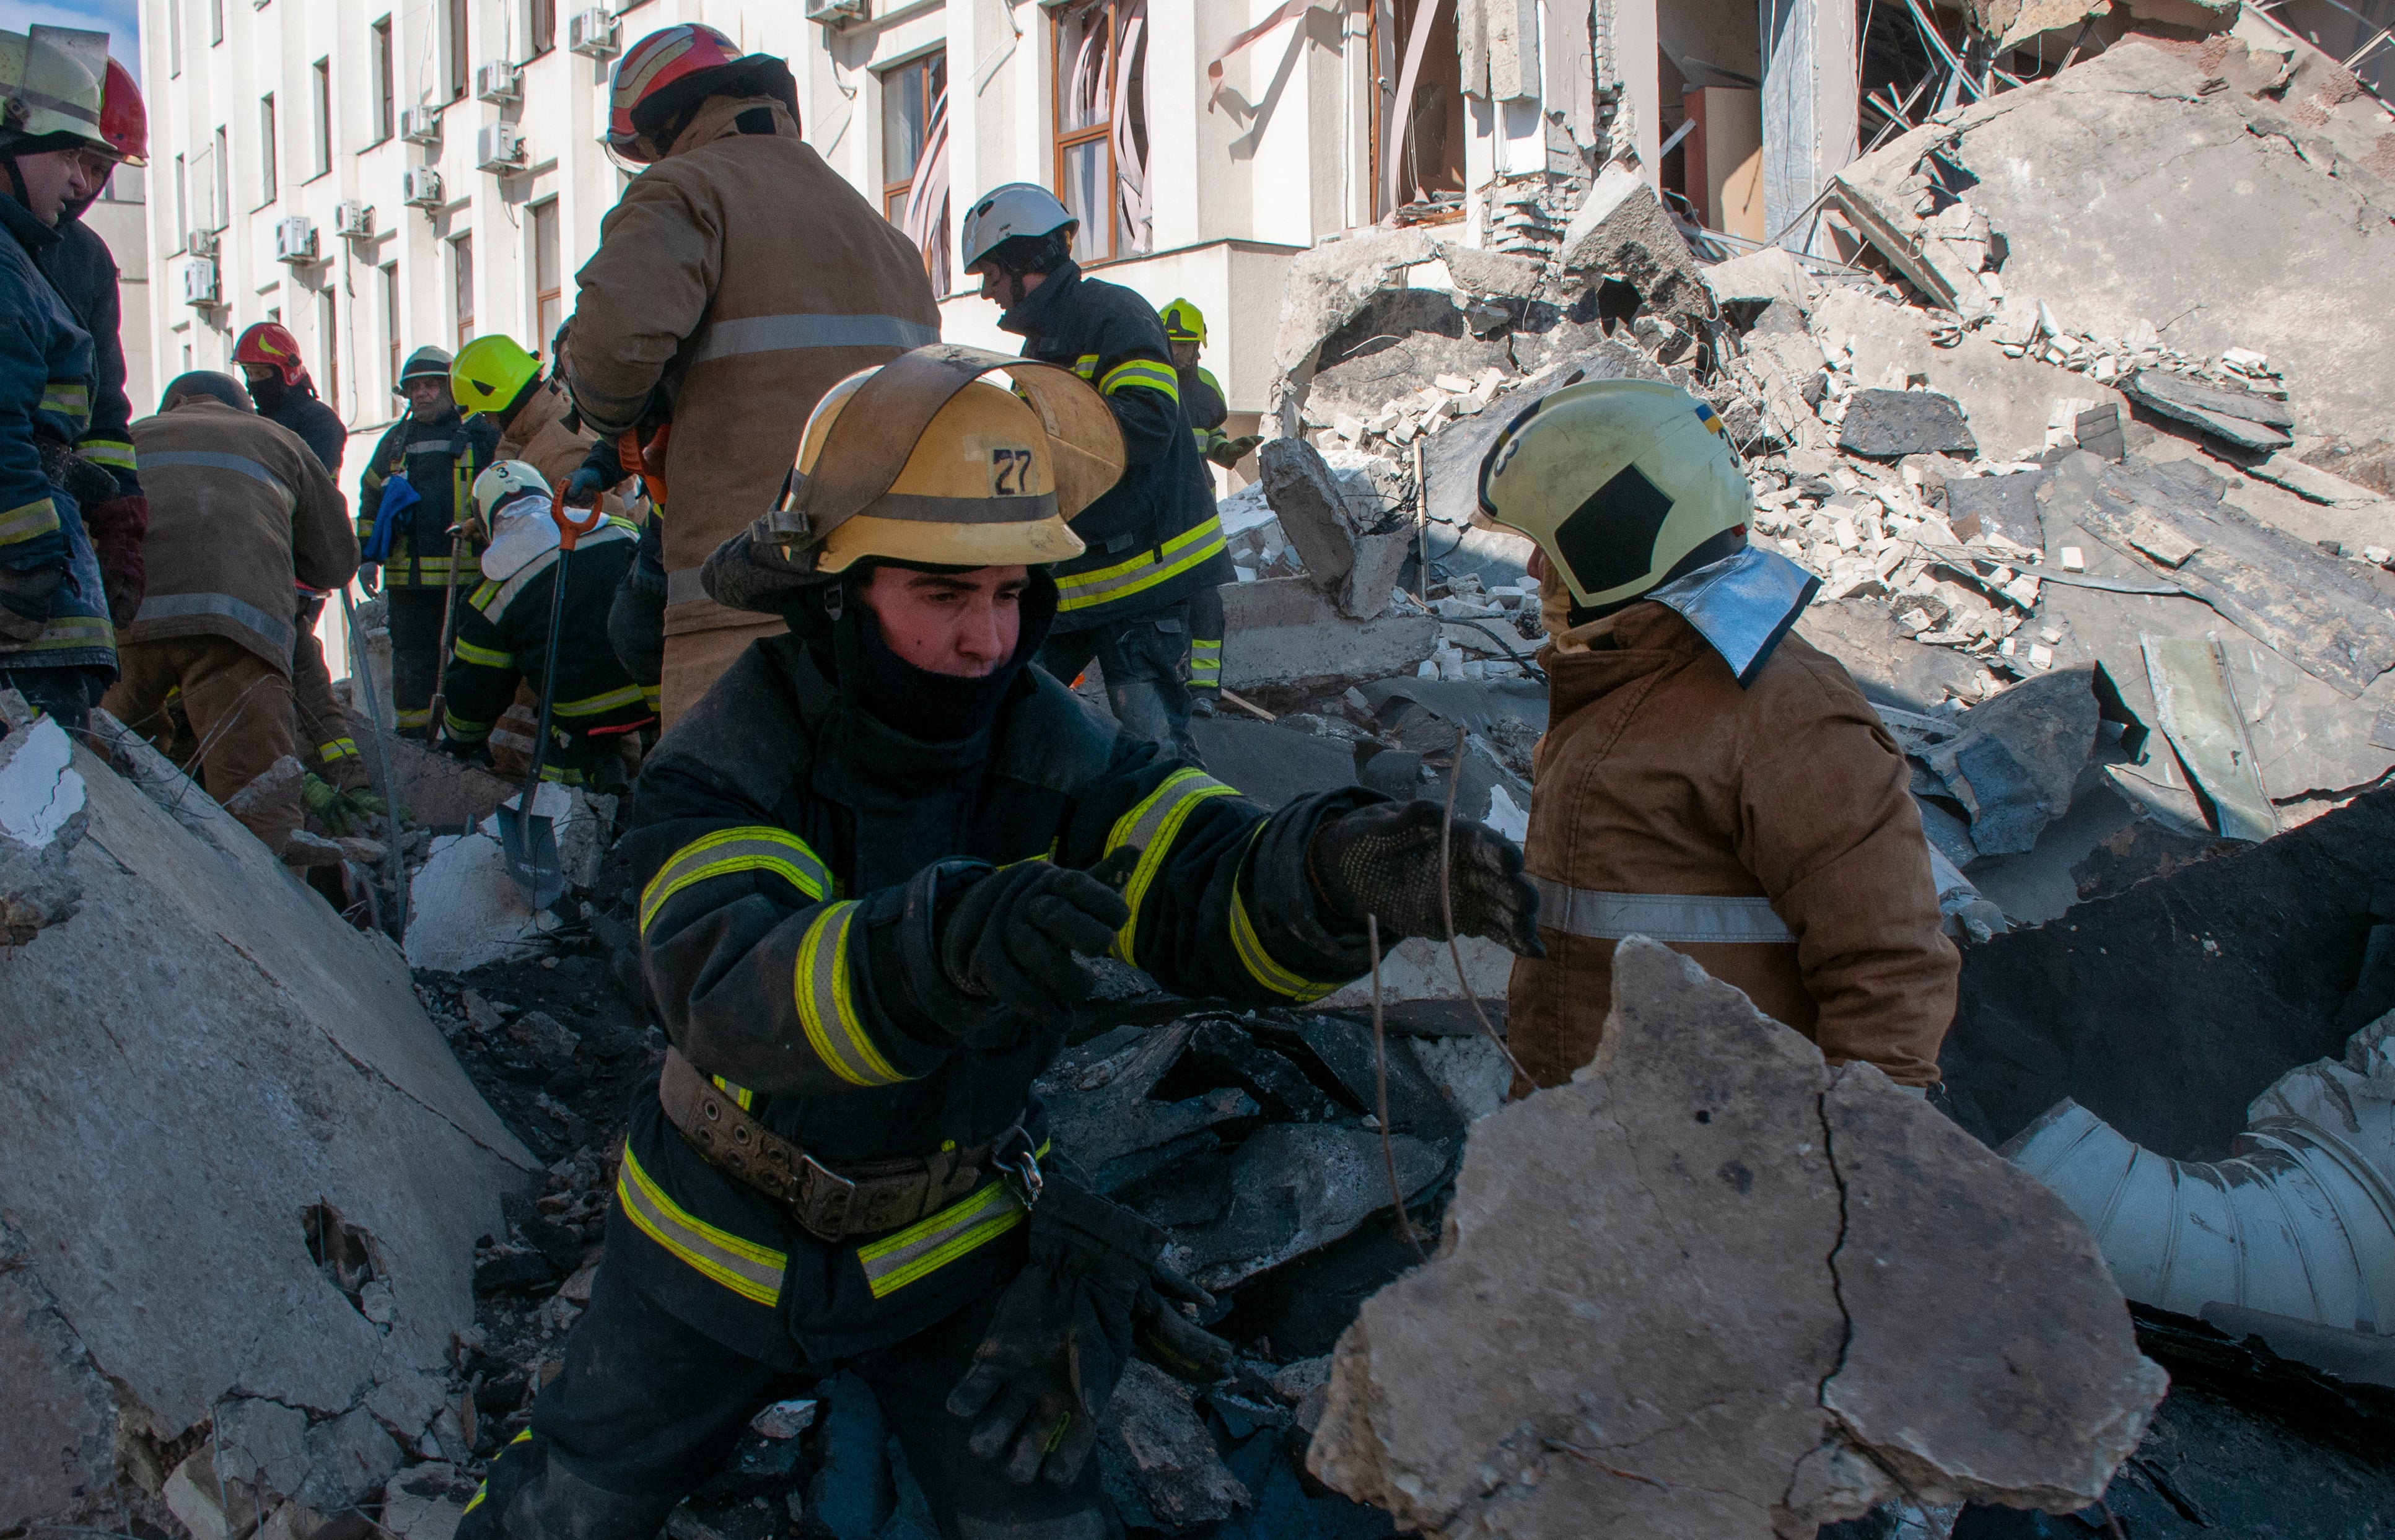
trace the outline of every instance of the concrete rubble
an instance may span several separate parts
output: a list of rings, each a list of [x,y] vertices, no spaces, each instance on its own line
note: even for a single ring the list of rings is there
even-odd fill
[[[1475,1123],[1436,1258],[1375,1295],[1341,1339],[1307,1463],[1314,1475],[1428,1534],[1800,1536],[1897,1497],[1930,1506],[1972,1501],[2067,1513],[2095,1501],[2137,1440],[2167,1379],[2137,1348],[2127,1313],[2084,1228],[2056,1197],[1867,1067],[1829,1069],[1810,1044],[1665,947],[1633,938],[1616,950],[1614,1007],[1597,1060],[1573,1079]]]

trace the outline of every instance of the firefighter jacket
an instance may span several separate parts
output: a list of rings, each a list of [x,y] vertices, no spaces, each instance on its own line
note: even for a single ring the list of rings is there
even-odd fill
[[[1209,478],[1198,458],[1160,320],[1146,300],[1128,288],[1085,277],[1069,260],[999,319],[1001,328],[1025,337],[1023,355],[1072,369],[1099,389],[1113,411],[1124,442],[1127,461],[1120,480],[1071,522],[1089,550],[1053,570],[1061,594],[1056,630],[1067,631],[1117,621],[1175,604],[1206,577],[1210,561],[1226,549]]]
[[[1063,1035],[999,1015],[983,1047],[959,1047],[953,1025],[1003,1010],[956,993],[939,969],[931,921],[959,864],[1046,859],[1084,869],[1126,847],[1141,853],[1123,891],[1132,913],[1114,950],[1178,992],[1269,1004],[1315,1000],[1370,965],[1362,936],[1327,929],[1303,863],[1322,819],[1380,798],[1358,788],[1296,800],[1270,815],[1195,768],[1114,731],[1038,668],[1022,670],[987,727],[958,743],[924,744],[849,708],[807,642],[780,634],[753,644],[645,763],[627,848],[635,870],[645,973],[668,1032],[684,1055],[777,1134],[831,1167],[978,1147],[1022,1121],[1035,1143],[1043,1137],[1030,1085],[1063,1046]],[[1022,1207],[995,1180],[895,1233],[825,1242],[772,1201],[709,1163],[676,1133],[652,1094],[636,1103],[606,1243],[648,1295],[695,1328],[749,1356],[786,1367],[901,1341],[998,1287],[1021,1266]]]
[[[778,629],[778,621],[725,608],[705,596],[697,572],[711,551],[765,511],[791,469],[805,422],[822,395],[839,380],[939,339],[940,317],[918,249],[806,143],[787,107],[766,98],[709,100],[664,155],[632,180],[602,223],[600,248],[580,270],[568,370],[572,396],[586,426],[608,437],[654,418],[653,398],[664,397],[673,428],[662,471],[677,514],[662,526],[662,551],[670,580],[664,709],[668,724],[701,696],[750,637]]]
[[[99,566],[73,495],[46,465],[67,475],[68,450],[88,432],[96,375],[94,340],[36,261],[61,239],[12,197],[0,192],[0,323],[8,328],[8,346],[0,349],[0,567],[23,573],[64,567],[67,575],[46,600],[47,619],[39,634],[24,642],[0,639],[0,670],[31,667],[115,667],[114,643]],[[109,477],[94,468],[85,473],[104,486]]]
[[[75,445],[84,457],[108,471],[116,480],[118,497],[142,496],[129,434],[133,412],[126,390],[127,372],[121,339],[120,270],[103,240],[76,216],[62,219],[57,230],[59,239],[37,255],[36,260],[92,339],[94,378],[89,423]]]
[[[1610,959],[1618,937],[1637,933],[1666,943],[1747,994],[1760,1010],[1811,1038],[1833,1063],[1867,1059],[1902,1085],[1937,1082],[1938,1047],[1954,1011],[1960,957],[1946,938],[1905,759],[1844,667],[1792,633],[1779,643],[1746,686],[1687,617],[1660,603],[1640,603],[1541,652],[1552,682],[1551,725],[1539,749],[1525,858],[1541,893],[1540,925],[1547,957],[1515,961],[1507,1002],[1512,1048],[1539,1084],[1560,1084],[1594,1055],[1609,1006]]]
[[[297,434],[258,415],[204,397],[133,424],[131,432],[149,487],[151,516],[143,551],[150,581],[126,640],[133,644],[212,634],[235,640],[287,678],[292,670],[298,604],[294,583],[320,591],[344,588],[359,565],[358,545],[332,477]]]
[[[512,417],[501,432],[493,455],[495,460],[517,459],[531,464],[555,490],[560,490],[583,465],[597,435],[571,422],[572,404],[553,379],[538,378],[527,384]]]
[[[447,738],[459,743],[482,743],[515,698],[519,679],[539,692],[555,668],[552,728],[570,753],[594,736],[604,737],[644,724],[653,715],[639,686],[620,665],[608,638],[607,620],[616,589],[632,562],[638,535],[630,524],[612,518],[578,541],[569,564],[560,636],[549,636],[559,551],[552,547],[501,580],[484,577],[470,593],[462,592],[456,618],[456,642],[444,679]],[[545,778],[572,781],[577,777],[569,764],[544,765]]]
[[[328,474],[337,476],[345,455],[348,431],[337,414],[315,395],[311,388],[279,386],[261,398],[254,388],[252,392],[259,416],[292,431],[302,440]]]
[[[472,481],[496,459],[496,427],[481,418],[463,418],[453,409],[440,418],[419,419],[411,409],[378,442],[361,478],[355,533],[362,546],[372,538],[384,487],[392,477],[404,475],[421,499],[404,513],[382,565],[382,582],[389,588],[446,588],[450,582],[451,527],[470,506]],[[460,586],[476,581],[473,563],[480,551],[480,543],[471,541],[457,578]]]
[[[1181,403],[1191,426],[1193,441],[1201,458],[1228,443],[1228,435],[1222,431],[1228,416],[1225,398],[1218,381],[1204,367],[1194,365],[1188,368],[1176,370]]]

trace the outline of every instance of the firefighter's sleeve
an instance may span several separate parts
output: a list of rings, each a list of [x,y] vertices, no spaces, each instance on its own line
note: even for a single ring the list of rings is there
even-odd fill
[[[65,565],[69,559],[68,541],[59,519],[34,436],[34,414],[47,389],[46,368],[46,350],[23,323],[31,303],[20,300],[16,323],[7,329],[16,341],[0,350],[0,566],[20,571]]]
[[[461,745],[485,742],[496,722],[515,697],[518,682],[523,675],[507,635],[460,593],[456,608],[454,646],[443,680],[445,710],[443,737]]]
[[[358,498],[355,506],[354,534],[361,543],[370,538],[378,511],[382,490],[389,477],[397,439],[406,427],[404,419],[385,433],[376,445],[360,478]]]
[[[1115,414],[1124,442],[1127,467],[1148,464],[1168,450],[1174,435],[1187,431],[1181,407],[1179,379],[1159,324],[1151,313],[1144,317],[1127,314],[1108,316],[1098,329],[1096,360],[1091,378]]]
[[[132,414],[126,390],[126,369],[120,335],[121,314],[118,284],[112,282],[101,286],[89,325],[94,344],[95,383],[90,427],[77,444],[79,451],[87,458],[108,470],[116,480],[118,497],[142,497],[129,430]]]
[[[1203,368],[1195,367],[1178,374],[1181,404],[1192,426],[1202,438],[1211,433],[1218,440],[1221,436],[1219,431],[1227,419],[1226,403],[1217,381]]]
[[[651,174],[635,179],[602,222],[599,249],[577,273],[578,295],[568,375],[573,401],[588,427],[605,438],[635,426],[671,359],[702,324],[721,276],[722,234],[713,211],[668,177]]]
[[[1305,867],[1305,851],[1321,822],[1383,798],[1359,787],[1301,798],[1270,814],[1185,762],[1158,755],[1151,745],[1125,745],[1107,776],[1081,795],[1056,853],[1058,862],[1088,869],[1122,850],[1137,856],[1122,891],[1132,916],[1118,936],[1112,954],[1150,973],[1168,989],[1184,995],[1222,997],[1264,1006],[1310,1002],[1343,986],[1371,966],[1365,935],[1325,912]]]
[[[297,500],[291,524],[294,574],[298,582],[311,588],[328,591],[345,587],[355,573],[360,560],[359,540],[348,519],[336,484],[312,449],[291,456]]]
[[[1741,777],[1742,859],[1765,889],[1774,909],[1797,937],[1798,962],[1805,988],[1819,1007],[1816,1042],[1829,1059],[1871,1061],[1899,1084],[1928,1085],[1938,1082],[1938,1052],[1954,1014],[1960,960],[1945,936],[1918,810],[1910,794],[1906,761],[1858,694],[1823,690],[1816,710],[1792,724],[1781,718],[1771,742],[1748,754]]]

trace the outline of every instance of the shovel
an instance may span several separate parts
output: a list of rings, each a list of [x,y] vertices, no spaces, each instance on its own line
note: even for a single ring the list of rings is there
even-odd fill
[[[548,909],[562,896],[567,888],[551,818],[533,813],[549,743],[557,672],[562,646],[562,630],[571,556],[579,538],[597,529],[605,517],[599,507],[589,508],[585,521],[573,519],[562,502],[553,502],[550,512],[561,536],[549,631],[549,652],[543,682],[537,727],[529,771],[522,792],[514,806],[501,805],[496,811],[507,870],[536,911]]]

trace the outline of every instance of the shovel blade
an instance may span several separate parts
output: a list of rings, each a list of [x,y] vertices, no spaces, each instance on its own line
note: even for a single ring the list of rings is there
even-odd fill
[[[506,867],[534,910],[549,909],[565,893],[567,886],[550,817],[536,814],[528,815],[514,807],[503,805],[496,810]]]

